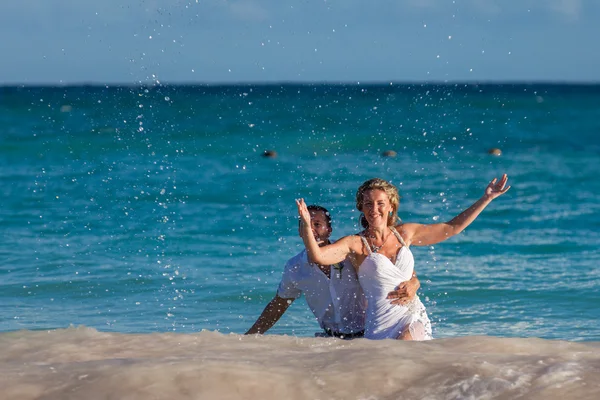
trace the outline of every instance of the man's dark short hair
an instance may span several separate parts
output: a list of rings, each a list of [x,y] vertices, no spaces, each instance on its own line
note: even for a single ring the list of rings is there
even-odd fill
[[[314,205],[308,205],[307,208],[309,212],[316,212],[318,211],[323,212],[326,217],[327,222],[330,228],[332,227],[332,219],[330,214],[328,210],[322,206],[316,205],[312,204]]]

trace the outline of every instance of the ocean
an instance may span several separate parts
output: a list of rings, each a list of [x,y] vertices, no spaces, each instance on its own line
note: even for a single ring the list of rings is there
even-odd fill
[[[319,84],[0,87],[0,176],[2,180],[0,299],[0,399],[212,398],[313,399],[588,399],[600,397],[600,251],[600,179],[600,85],[534,84]],[[510,190],[491,204],[465,232],[433,247],[412,247],[421,287],[419,293],[431,318],[435,340],[425,343],[314,338],[319,327],[302,297],[265,336],[243,336],[275,293],[285,262],[304,248],[298,234],[296,198],[327,207],[333,215],[333,238],[357,232],[359,214],[353,201],[357,187],[365,180],[378,176],[399,186],[401,197],[399,214],[403,221],[429,223],[449,220],[479,198],[490,180],[508,173]]]

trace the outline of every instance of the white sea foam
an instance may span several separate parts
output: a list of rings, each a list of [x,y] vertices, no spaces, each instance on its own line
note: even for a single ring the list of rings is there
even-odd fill
[[[0,399],[7,399],[190,399],[519,399],[585,399],[600,398],[600,347],[598,343],[578,343],[530,338],[461,337],[427,342],[371,341],[364,339],[349,341],[326,338],[302,338],[287,336],[244,336],[206,331],[196,334],[136,334],[106,333],[83,327],[49,331],[22,331],[0,334]]]

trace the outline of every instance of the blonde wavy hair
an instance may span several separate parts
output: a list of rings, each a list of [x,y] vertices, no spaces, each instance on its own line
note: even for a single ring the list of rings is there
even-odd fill
[[[363,213],[363,196],[366,191],[375,190],[381,190],[386,193],[393,208],[392,215],[388,215],[388,218],[387,222],[388,226],[394,226],[399,219],[397,214],[400,200],[398,189],[392,184],[380,178],[373,178],[363,183],[358,189],[356,195],[356,208],[361,211],[360,222],[365,229],[369,226],[366,218]]]

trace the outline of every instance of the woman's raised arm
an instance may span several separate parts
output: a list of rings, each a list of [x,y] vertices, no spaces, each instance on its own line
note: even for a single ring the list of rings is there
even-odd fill
[[[349,245],[351,240],[350,237],[344,237],[332,244],[320,247],[315,238],[311,228],[311,218],[310,213],[303,199],[298,199],[296,202],[301,223],[300,232],[307,251],[309,261],[322,265],[331,265],[343,261],[351,251]]]
[[[505,193],[511,188],[506,185],[508,178],[505,173],[499,181],[495,178],[489,183],[485,190],[484,195],[468,208],[448,222],[435,224],[419,224],[409,223],[403,224],[401,228],[405,231],[412,245],[422,246],[435,244],[443,241],[461,232],[474,221],[477,217],[491,202],[494,199]]]

